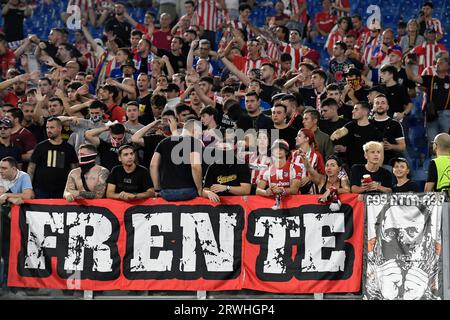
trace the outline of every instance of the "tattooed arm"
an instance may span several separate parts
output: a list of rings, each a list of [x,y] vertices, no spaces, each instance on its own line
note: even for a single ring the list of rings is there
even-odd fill
[[[103,198],[105,194],[107,184],[106,181],[109,175],[109,170],[105,168],[103,168],[99,173],[99,177],[98,182],[95,187],[93,191],[80,191],[79,194],[78,198],[89,199]]]

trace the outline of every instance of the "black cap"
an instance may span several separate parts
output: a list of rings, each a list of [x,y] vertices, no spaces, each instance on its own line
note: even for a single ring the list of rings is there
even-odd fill
[[[131,67],[136,71],[137,70],[135,66],[134,61],[131,59],[127,59],[125,63],[123,63],[120,67],[121,71],[124,67],[128,66]]]
[[[4,118],[0,119],[0,127],[4,126],[5,127],[9,128],[13,128],[13,124],[11,120],[7,118]]]
[[[406,164],[409,170],[410,168],[409,163],[407,159],[402,157],[396,157],[390,160],[390,164],[393,168],[396,162],[402,162],[406,163]]]
[[[271,102],[275,102],[273,101],[277,100],[281,99],[286,96],[286,93],[277,93],[273,95],[271,99]]]

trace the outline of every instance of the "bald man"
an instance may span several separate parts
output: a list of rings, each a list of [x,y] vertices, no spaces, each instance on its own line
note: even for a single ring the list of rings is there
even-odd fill
[[[436,158],[431,160],[429,165],[428,172],[428,176],[427,181],[425,185],[425,192],[442,191],[450,192],[450,135],[447,133],[440,133],[434,138],[433,145],[433,150],[436,154]]]

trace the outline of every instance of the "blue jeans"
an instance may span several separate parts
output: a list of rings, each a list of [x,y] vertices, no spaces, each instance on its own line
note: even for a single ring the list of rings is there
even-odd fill
[[[450,128],[450,109],[447,110],[439,111],[438,112],[438,118],[433,121],[429,122],[428,121],[426,125],[427,127],[427,134],[428,140],[430,144],[432,143],[436,135],[443,132],[448,133]]]
[[[181,201],[190,200],[196,198],[198,195],[197,189],[192,187],[188,188],[166,189],[161,190],[160,194],[163,199],[167,201]]]

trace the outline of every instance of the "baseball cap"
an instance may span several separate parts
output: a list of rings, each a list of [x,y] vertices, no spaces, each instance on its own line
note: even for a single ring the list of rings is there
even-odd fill
[[[390,164],[393,168],[396,162],[402,162],[406,163],[408,169],[410,169],[410,167],[409,163],[407,159],[403,157],[396,157],[390,160]]]
[[[125,67],[128,66],[132,67],[135,71],[137,70],[135,66],[134,61],[132,59],[128,59],[127,61],[126,59],[126,62],[122,64],[120,68],[121,70]]]
[[[13,124],[11,120],[7,118],[4,118],[0,119],[0,127],[2,127],[13,128]]]
[[[402,51],[398,49],[394,48],[389,48],[388,51],[388,55],[392,53],[393,53],[397,55],[401,58],[403,57]]]
[[[318,65],[320,61],[320,52],[316,51],[318,50],[311,49],[303,55],[302,60],[307,59],[311,60],[317,64]]]
[[[275,140],[271,148],[272,150],[276,148],[281,148],[285,150],[287,152],[289,152],[289,145],[287,141],[282,139],[279,139]]]

